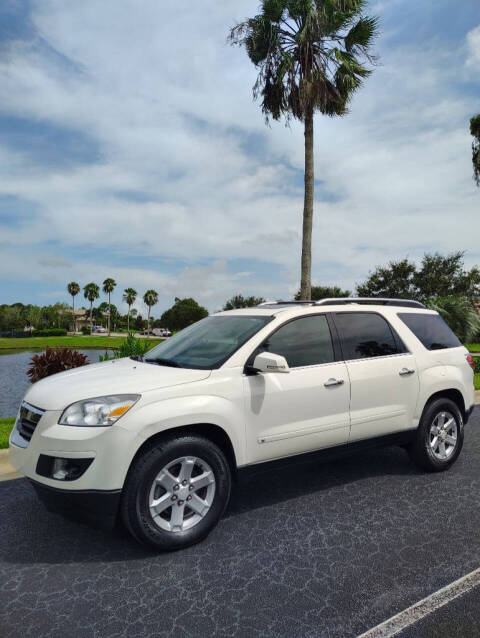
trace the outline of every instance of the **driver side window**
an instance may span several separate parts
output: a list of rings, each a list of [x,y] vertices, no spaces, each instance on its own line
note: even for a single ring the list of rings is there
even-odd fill
[[[304,317],[294,320],[281,327],[263,343],[258,352],[266,351],[284,356],[290,368],[316,365],[334,362],[335,359],[331,335],[327,320],[324,315],[313,315],[315,316]]]

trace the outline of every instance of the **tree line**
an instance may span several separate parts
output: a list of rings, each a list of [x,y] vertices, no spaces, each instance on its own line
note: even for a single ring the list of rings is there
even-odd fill
[[[92,331],[93,323],[93,302],[100,297],[100,287],[94,282],[89,282],[83,288],[83,295],[90,303],[90,311],[89,315],[90,327],[90,332]],[[108,307],[108,333],[110,336],[111,328],[112,309],[111,296],[116,287],[116,281],[112,278],[108,278],[103,281],[102,290],[108,297],[107,307]],[[122,298],[127,304],[128,308],[127,319],[127,331],[130,332],[130,325],[131,309],[137,298],[138,292],[130,287],[124,290]],[[150,318],[151,308],[158,303],[158,293],[152,289],[148,289],[143,296],[143,301],[148,308],[147,329],[150,330]],[[75,306],[75,297],[80,293],[81,287],[77,282],[73,281],[67,284],[67,288],[68,292],[72,298],[72,308],[74,319],[74,326],[76,331]]]
[[[390,262],[384,266],[377,266],[362,283],[356,285],[354,292],[335,286],[312,285],[311,290],[311,300],[356,296],[363,297],[378,297],[410,299],[422,302],[428,307],[439,312],[450,326],[463,341],[470,342],[480,337],[480,320],[479,309],[475,304],[480,303],[480,269],[475,266],[469,270],[464,268],[464,252],[458,251],[447,255],[425,253],[419,264],[407,258]],[[225,305],[224,310],[257,305],[263,300],[255,297],[245,298],[241,295],[236,295]],[[301,289],[295,294],[295,299],[299,300],[303,297]]]
[[[181,299],[176,297],[173,306],[164,312],[159,319],[153,322],[153,327],[161,327],[168,328],[173,331],[177,331],[207,316],[208,310],[200,305],[192,298],[185,298]],[[83,295],[90,303],[89,319],[91,332],[92,328],[94,315],[99,316],[105,311],[108,317],[108,334],[110,334],[112,321],[119,320],[121,317],[115,305],[111,303],[111,296],[117,285],[115,280],[107,277],[102,284],[102,292],[108,296],[108,301],[102,303],[96,310],[93,306],[94,301],[100,297],[100,288],[95,282],[90,282],[83,287]],[[122,300],[128,305],[128,311],[126,317],[127,331],[130,332],[131,318],[135,318],[134,329],[143,330],[145,326],[143,318],[132,308],[138,298],[138,292],[130,287],[124,290]],[[158,302],[158,292],[150,288],[144,294],[142,298],[148,309],[148,314],[146,322],[146,327],[149,332],[152,328],[151,319],[151,310]],[[72,310],[75,318],[75,298],[81,291],[80,285],[76,282],[67,283],[67,289],[72,298]]]
[[[439,311],[461,339],[469,341],[480,337],[479,315],[475,304],[480,301],[480,271],[477,266],[467,270],[464,265],[464,252],[459,251],[446,255],[426,253],[418,264],[408,258],[391,261],[385,265],[376,267],[363,282],[356,285],[353,291],[334,285],[329,286],[313,285],[311,289],[312,300],[350,296],[402,298],[417,300]],[[132,288],[126,288],[122,296],[128,307],[127,315],[121,315],[115,305],[111,303],[111,295],[117,283],[109,277],[103,283],[102,290],[108,299],[94,308],[93,302],[100,297],[100,287],[92,282],[83,287],[84,296],[90,303],[90,326],[94,318],[98,322],[107,314],[110,330],[111,325],[142,330],[146,327],[162,327],[178,331],[207,316],[209,311],[192,298],[175,298],[173,305],[154,320],[150,312],[152,307],[158,303],[158,293],[153,290],[146,291],[142,298],[149,309],[147,321],[132,308],[139,294]],[[61,328],[68,329],[72,322],[72,311],[75,306],[75,298],[82,288],[75,282],[69,282],[67,289],[72,298],[72,306],[62,303],[42,307],[17,303],[10,305],[0,305],[0,332],[32,326],[38,329],[49,328]],[[263,297],[237,293],[223,304],[222,310],[255,307],[265,301]],[[295,298],[301,299],[301,290],[297,291]]]

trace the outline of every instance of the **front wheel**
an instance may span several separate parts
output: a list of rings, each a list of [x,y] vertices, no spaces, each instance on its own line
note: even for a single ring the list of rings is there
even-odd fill
[[[214,443],[202,437],[191,434],[165,438],[139,456],[129,472],[122,497],[121,512],[126,527],[137,540],[161,550],[181,549],[204,539],[217,523],[229,500],[231,485],[230,469],[224,454]]]
[[[445,398],[437,398],[426,406],[414,439],[409,448],[409,453],[413,461],[423,469],[433,472],[444,471],[451,467],[460,454],[463,445],[464,435],[464,427],[462,415],[458,407],[452,400]]]

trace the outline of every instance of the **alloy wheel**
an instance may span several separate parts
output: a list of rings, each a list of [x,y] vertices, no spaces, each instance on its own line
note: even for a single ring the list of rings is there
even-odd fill
[[[458,427],[454,416],[449,411],[442,411],[437,414],[431,425],[429,433],[429,444],[434,457],[443,461],[449,458],[453,453],[456,447],[458,439]]]
[[[214,499],[216,486],[214,473],[210,466],[204,460],[194,456],[185,456],[176,459],[168,464],[158,473],[153,482],[149,494],[149,510],[154,521],[161,529],[172,532],[182,532],[195,526],[204,518],[210,509]]]

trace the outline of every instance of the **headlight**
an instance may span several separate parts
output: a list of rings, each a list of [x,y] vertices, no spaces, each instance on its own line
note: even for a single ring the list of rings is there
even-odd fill
[[[108,426],[113,424],[133,406],[139,399],[141,395],[112,395],[92,398],[74,403],[64,410],[58,424],[77,426]]]

